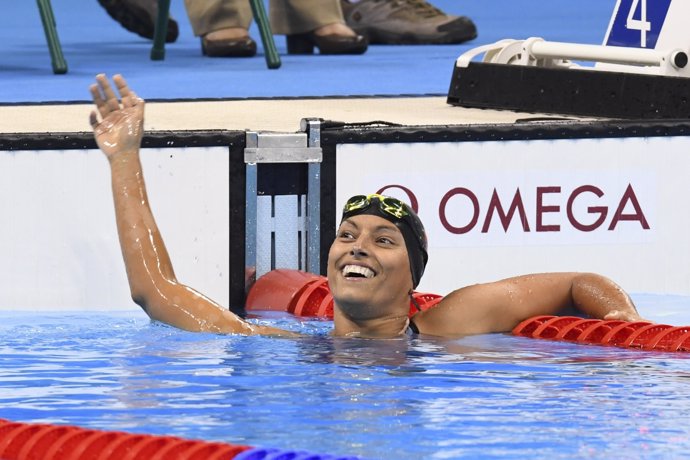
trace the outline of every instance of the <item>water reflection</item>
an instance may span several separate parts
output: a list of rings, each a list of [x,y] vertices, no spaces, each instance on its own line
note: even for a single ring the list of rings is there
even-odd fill
[[[304,331],[308,335],[294,339],[193,334],[152,323],[146,319],[79,315],[70,317],[0,318],[0,409],[3,419],[75,424],[90,427],[182,436],[254,445],[285,447],[386,459],[541,456],[563,458],[598,457],[679,457],[690,448],[690,430],[681,416],[690,410],[690,355],[649,352],[528,339],[498,334],[449,340],[430,337],[408,337],[387,340],[335,338],[329,335],[330,323],[267,318],[263,321]]]

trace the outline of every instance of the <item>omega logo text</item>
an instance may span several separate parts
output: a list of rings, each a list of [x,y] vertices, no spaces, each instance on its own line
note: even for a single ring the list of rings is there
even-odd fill
[[[524,232],[561,232],[561,224],[548,223],[560,218],[579,232],[591,232],[603,227],[606,231],[614,231],[621,222],[633,222],[645,231],[651,228],[632,184],[628,184],[621,196],[608,196],[606,201],[604,190],[594,185],[581,185],[570,191],[563,191],[562,186],[537,186],[534,190],[533,212],[528,212],[529,207],[525,207],[524,193],[518,186],[512,196],[499,195],[495,187],[488,201],[483,203],[475,192],[465,187],[454,187],[444,194],[438,205],[438,216],[443,227],[452,234],[465,234],[477,229],[482,233],[488,233],[492,227],[500,227],[506,233],[512,225]],[[420,204],[418,198],[410,188],[397,184],[383,186],[377,193],[385,193],[389,190],[396,189],[407,195],[408,201],[414,210],[418,211]],[[450,206],[456,209],[463,209],[462,218],[449,214]],[[597,201],[602,204],[586,206],[585,213],[576,213],[576,209],[582,209],[582,204]],[[604,201],[612,205],[608,206]]]

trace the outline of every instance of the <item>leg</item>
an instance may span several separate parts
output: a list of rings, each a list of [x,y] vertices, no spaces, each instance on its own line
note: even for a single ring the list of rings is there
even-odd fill
[[[365,52],[368,44],[365,38],[356,34],[344,24],[343,14],[338,0],[272,0],[270,6],[271,23],[276,34],[287,34],[288,54],[312,54],[315,45],[319,48],[321,54],[360,54]]]
[[[275,33],[288,35],[306,33],[326,25],[336,23],[344,24],[344,18],[338,0],[271,0],[270,7],[270,17],[272,26]]]
[[[191,25],[195,35],[201,37],[211,32],[223,29],[234,28],[239,28],[248,29],[252,19],[251,11],[247,0],[185,0],[185,5]]]
[[[202,37],[202,51],[204,55],[215,57],[238,57],[253,56],[256,52],[256,43],[248,36],[247,31],[252,19],[251,9],[247,0],[185,0],[185,4],[192,27],[195,35]]]

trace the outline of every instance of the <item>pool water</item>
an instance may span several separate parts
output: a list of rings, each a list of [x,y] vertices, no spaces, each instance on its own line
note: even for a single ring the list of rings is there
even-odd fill
[[[495,334],[456,339],[408,338],[385,340],[339,339],[328,336],[332,323],[281,316],[262,316],[254,321],[305,332],[308,336],[298,339],[228,336],[184,332],[149,321],[142,312],[133,311],[116,313],[22,313],[0,312],[0,417],[16,421],[79,425],[83,427],[177,436],[246,445],[386,459],[528,458],[679,458],[690,452],[690,354],[649,352],[539,340]],[[690,301],[669,298],[653,320],[661,321],[670,316],[680,326],[678,312],[690,311]],[[647,298],[648,303],[660,304],[659,298]]]

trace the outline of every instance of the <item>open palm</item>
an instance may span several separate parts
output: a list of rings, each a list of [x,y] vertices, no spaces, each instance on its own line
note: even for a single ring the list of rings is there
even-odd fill
[[[114,75],[113,80],[121,97],[121,103],[118,99],[110,85],[106,76],[101,74],[97,76],[97,84],[91,85],[90,90],[98,111],[92,111],[90,118],[90,123],[94,131],[96,141],[99,147],[109,158],[117,153],[139,148],[143,134],[144,106],[144,101],[136,96],[134,92],[129,89],[123,77],[119,75]],[[101,122],[97,121],[100,114]]]

